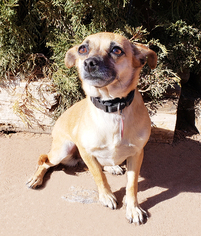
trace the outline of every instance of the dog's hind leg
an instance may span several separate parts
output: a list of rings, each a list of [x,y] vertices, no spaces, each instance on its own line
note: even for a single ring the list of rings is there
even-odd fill
[[[106,171],[111,174],[116,175],[123,175],[124,173],[124,171],[120,166],[116,165],[114,166],[105,166],[104,165],[103,170]]]
[[[33,189],[42,184],[43,180],[43,178],[48,169],[61,163],[64,163],[71,166],[76,165],[79,159],[75,159],[71,157],[78,152],[77,149],[76,145],[72,142],[66,140],[61,144],[55,143],[53,142],[51,151],[48,155],[44,154],[41,155],[38,160],[38,166],[36,171],[34,175],[28,180],[27,185],[28,187],[33,188]]]

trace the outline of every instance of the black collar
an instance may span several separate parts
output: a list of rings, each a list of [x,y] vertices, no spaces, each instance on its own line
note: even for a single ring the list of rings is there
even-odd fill
[[[121,111],[126,107],[128,107],[132,102],[134,98],[134,96],[135,90],[133,90],[126,96],[128,97],[122,98],[117,98],[110,100],[102,100],[98,97],[90,97],[90,98],[92,102],[96,107],[105,111],[106,112],[110,113],[114,112]]]

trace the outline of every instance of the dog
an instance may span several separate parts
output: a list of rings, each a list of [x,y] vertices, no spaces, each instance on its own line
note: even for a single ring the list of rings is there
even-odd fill
[[[86,94],[86,98],[75,104],[61,115],[55,124],[52,133],[53,140],[50,152],[39,157],[37,171],[27,183],[30,188],[35,188],[42,184],[43,178],[48,168],[62,163],[75,165],[79,155],[87,166],[93,177],[98,188],[99,199],[102,204],[112,209],[117,209],[117,200],[110,188],[103,170],[116,174],[122,174],[122,169],[118,166],[126,160],[127,164],[126,208],[126,217],[130,223],[143,224],[148,216],[146,212],[139,206],[137,198],[138,178],[144,154],[143,150],[149,138],[151,130],[151,124],[149,116],[141,95],[137,90],[137,86],[141,69],[147,63],[152,70],[157,66],[157,57],[156,53],[140,43],[132,43],[122,35],[106,32],[89,35],[80,45],[77,45],[68,50],[65,57],[65,65],[69,68],[75,66],[77,67],[83,88]]]

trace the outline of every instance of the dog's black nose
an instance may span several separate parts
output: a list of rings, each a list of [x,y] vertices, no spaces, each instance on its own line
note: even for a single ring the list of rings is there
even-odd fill
[[[99,66],[99,60],[97,58],[93,57],[89,58],[84,61],[84,67],[85,71],[90,72],[88,73],[93,72],[94,72],[98,70]]]

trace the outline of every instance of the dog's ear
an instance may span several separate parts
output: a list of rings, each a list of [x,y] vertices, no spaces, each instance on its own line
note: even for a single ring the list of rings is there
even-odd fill
[[[77,53],[78,47],[77,45],[67,51],[67,53],[66,53],[64,61],[67,68],[70,68],[74,66],[77,58]]]
[[[157,63],[157,57],[156,53],[152,50],[148,48],[144,45],[139,43],[136,43],[132,44],[132,45],[134,57],[133,60],[134,65],[138,67],[139,66],[144,66],[146,63],[147,62],[150,68],[153,69],[156,67]]]

